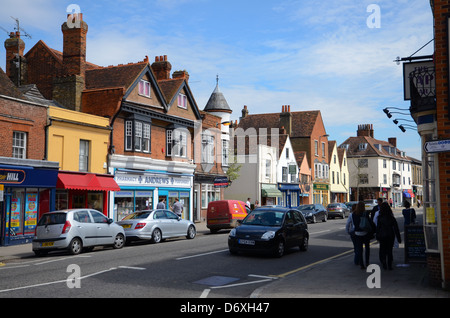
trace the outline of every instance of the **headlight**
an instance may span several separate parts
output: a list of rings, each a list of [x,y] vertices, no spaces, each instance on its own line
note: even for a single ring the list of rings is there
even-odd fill
[[[236,235],[236,229],[234,228],[230,231],[229,236],[231,237],[235,237]]]
[[[268,231],[264,233],[261,237],[261,239],[265,240],[269,240],[274,238],[275,236],[275,232],[273,231]]]

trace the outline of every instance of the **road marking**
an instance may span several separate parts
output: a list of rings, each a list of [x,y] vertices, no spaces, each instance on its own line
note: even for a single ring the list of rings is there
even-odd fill
[[[215,251],[206,253],[198,254],[184,257],[176,258],[176,260],[180,260],[192,258],[199,257],[203,256],[208,255],[219,253],[226,251],[228,251],[228,249],[224,249],[224,250]]]
[[[322,233],[329,232],[332,230],[322,230],[324,231],[313,232],[309,234],[312,235]]]
[[[146,270],[146,268],[140,267],[123,266],[118,266],[118,268],[130,269],[135,270]]]
[[[202,293],[199,298],[207,298],[210,291],[210,289],[205,289]]]
[[[92,256],[86,255],[77,255],[73,256],[65,257],[62,258],[54,259],[42,262],[40,262],[33,265],[42,265],[54,262],[68,260],[66,259],[79,258],[89,258]]]

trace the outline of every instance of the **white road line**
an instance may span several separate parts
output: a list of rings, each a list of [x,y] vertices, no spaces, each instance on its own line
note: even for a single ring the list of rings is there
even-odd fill
[[[224,250],[215,251],[206,253],[198,254],[184,257],[176,258],[176,260],[180,260],[192,258],[199,257],[212,254],[220,253],[226,251],[228,251],[228,249],[224,249]]]
[[[324,231],[313,232],[309,234],[312,235],[322,233],[329,232],[332,230],[322,230]]]
[[[62,258],[54,259],[42,262],[36,263],[33,265],[42,265],[54,262],[68,260],[66,259],[79,258],[89,258],[92,256],[86,255],[77,255],[75,256],[66,257]]]
[[[130,269],[137,270],[146,270],[146,268],[140,267],[123,266],[118,266],[118,268]]]
[[[210,289],[205,289],[202,293],[199,298],[207,298],[210,291]]]

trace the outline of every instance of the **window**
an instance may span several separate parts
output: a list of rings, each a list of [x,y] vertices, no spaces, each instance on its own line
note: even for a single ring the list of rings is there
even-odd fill
[[[387,168],[387,160],[385,159],[383,159],[383,168]]]
[[[179,94],[178,97],[178,107],[185,109],[187,109],[187,96],[183,94]]]
[[[184,157],[188,156],[187,155],[187,132],[180,129],[176,129],[172,130],[166,130],[166,145],[167,151],[166,156]]]
[[[89,149],[90,141],[86,140],[80,140],[79,149],[79,171],[89,172]]]
[[[314,142],[314,148],[315,146],[314,152],[315,150],[315,155],[318,156],[318,142],[316,139]]]
[[[222,165],[224,166],[228,166],[228,162],[229,142],[228,140],[222,140]]]
[[[358,159],[358,167],[361,168],[367,168],[368,166],[368,159]]]
[[[208,134],[203,134],[202,137],[202,163],[214,163],[214,137]]]
[[[368,174],[360,174],[359,177],[359,184],[368,184],[369,182],[368,178]]]
[[[13,134],[13,151],[12,156],[13,158],[26,159],[26,155],[27,137],[27,133],[23,132],[14,131]]]
[[[266,178],[270,178],[271,174],[271,160],[269,159],[267,159],[266,162],[265,176]]]
[[[326,143],[322,142],[322,157],[325,157],[325,144]]]
[[[220,188],[216,188],[211,184],[202,184],[201,187],[201,193],[202,191],[201,198],[202,203],[201,201],[202,208],[206,208],[208,207],[208,203],[213,201],[220,200]]]
[[[149,82],[144,80],[140,80],[139,85],[139,95],[146,96],[146,97],[150,97],[150,84]]]
[[[150,148],[151,129],[151,125],[148,123],[132,120],[127,120],[125,123],[125,151],[132,151],[150,153],[151,147]]]
[[[286,148],[286,159],[289,159],[289,148]]]
[[[286,167],[282,167],[282,182],[287,182],[288,180],[288,168]]]

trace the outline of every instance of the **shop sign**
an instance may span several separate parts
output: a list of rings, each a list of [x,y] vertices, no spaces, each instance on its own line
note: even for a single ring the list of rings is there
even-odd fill
[[[313,187],[314,190],[320,190],[327,191],[329,190],[328,186],[329,188],[328,184],[314,184]]]
[[[115,180],[119,186],[137,186],[160,187],[191,187],[191,177],[176,177],[164,175],[154,174],[133,174],[127,173],[125,174],[116,174]]]
[[[228,176],[224,176],[222,177],[216,177],[214,180],[214,187],[219,188],[225,188],[229,186]]]
[[[21,170],[11,169],[0,169],[0,183],[9,184],[19,184],[24,182],[26,175],[25,171]]]
[[[450,151],[450,140],[438,140],[434,141],[426,142],[424,146],[424,150],[428,153],[448,152]]]

